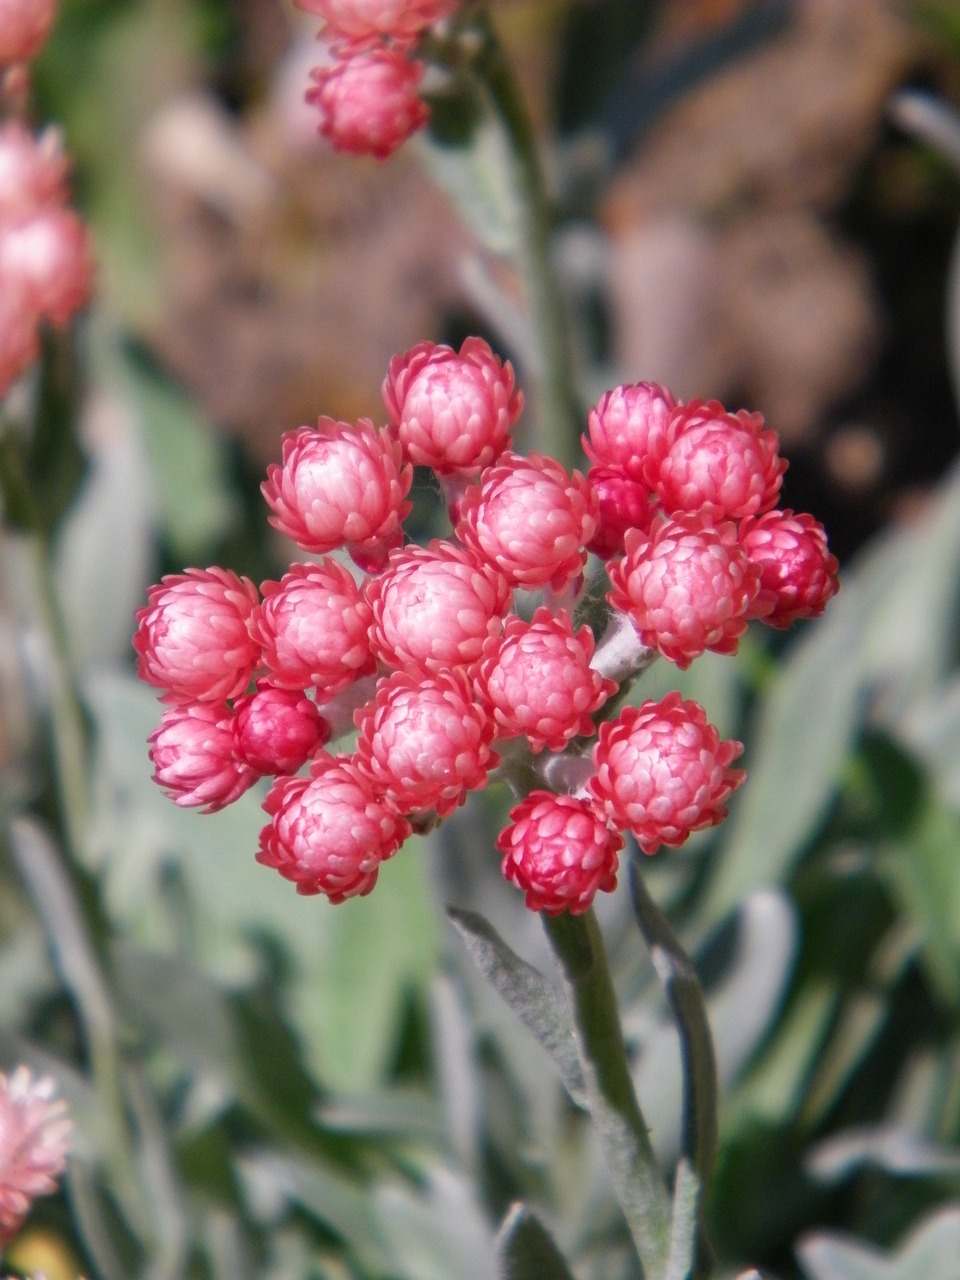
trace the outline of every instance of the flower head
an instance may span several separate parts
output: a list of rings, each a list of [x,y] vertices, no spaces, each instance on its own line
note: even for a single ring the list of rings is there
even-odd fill
[[[586,548],[604,560],[623,553],[625,534],[630,528],[648,532],[652,525],[656,510],[647,487],[618,468],[596,465],[588,470],[587,479],[597,496],[599,516],[596,532]]]
[[[8,1241],[19,1228],[33,1200],[56,1190],[57,1182],[66,1166],[72,1124],[67,1115],[65,1102],[55,1098],[56,1084],[50,1076],[34,1078],[26,1066],[19,1066],[10,1076],[0,1073],[0,1245]]]
[[[665,450],[668,440],[668,425],[675,403],[670,391],[658,384],[650,382],[641,382],[631,385],[621,385],[605,393],[588,415],[588,434],[583,437],[582,443],[588,459],[601,466],[613,467],[637,480],[646,480],[647,485],[651,464],[655,466]]]
[[[590,800],[535,790],[510,812],[511,823],[498,837],[496,847],[504,855],[502,865],[503,875],[524,891],[528,909],[555,915],[567,910],[572,915],[582,914],[588,909],[598,891],[611,892],[617,885],[618,855],[624,844],[623,837],[609,826]]]
[[[35,57],[45,42],[55,19],[58,5],[57,0],[0,0],[0,68],[7,64],[30,61]]]
[[[324,37],[332,42],[345,41],[352,43],[374,41],[386,38],[400,45],[416,40],[424,29],[435,23],[455,9],[460,0],[295,0],[299,8],[322,17],[325,21]]]
[[[149,757],[154,766],[153,779],[179,807],[200,807],[205,814],[218,811],[239,798],[264,772],[237,758],[234,751],[234,737],[231,711],[227,705],[204,702],[168,708],[162,716],[160,725],[149,738]]]
[[[64,326],[89,299],[93,280],[93,260],[89,234],[84,223],[75,212],[61,208],[45,208],[18,224],[0,227],[0,288],[18,287],[22,289],[34,313],[59,326]]]
[[[707,722],[705,710],[695,702],[682,700],[679,693],[671,692],[660,702],[647,701],[640,707],[626,707],[616,719],[601,724],[593,756],[595,772],[588,784],[589,792],[617,827],[631,830],[644,852],[653,853],[662,845],[679,846],[694,832],[719,823],[727,815],[726,802],[745,777],[745,772],[729,767],[742,751],[742,743],[721,740],[717,728]]]
[[[10,120],[0,126],[0,226],[15,224],[28,218],[40,210],[62,205],[66,197],[67,161],[63,153],[59,131],[49,127],[37,138],[18,121]]]
[[[166,702],[210,701],[219,703],[245,692],[259,658],[259,649],[251,635],[250,622],[258,601],[256,589],[249,580],[215,566],[206,570],[190,569],[183,574],[167,576],[147,593],[149,603],[137,612],[138,629],[132,641],[139,657],[138,674],[148,683],[167,691]]]
[[[381,567],[390,549],[402,541],[402,522],[412,506],[406,499],[412,480],[412,467],[404,462],[400,446],[384,431],[378,431],[369,420],[361,419],[355,426],[322,416],[315,429],[304,427],[283,436],[281,465],[271,464],[261,491],[273,512],[269,522],[308,551],[323,554],[345,545],[361,568],[373,569]]]
[[[410,824],[398,815],[394,807],[381,797],[349,758],[320,753],[313,763],[310,777],[282,777],[275,782],[262,806],[272,819],[261,831],[257,861],[274,868],[297,885],[300,894],[324,894],[334,903],[372,891],[381,863],[396,852],[411,832]]]
[[[761,575],[759,592],[751,607],[750,614],[777,628],[786,628],[796,620],[821,616],[829,599],[840,589],[837,577],[838,561],[828,550],[825,529],[812,516],[786,509],[770,511],[761,516],[743,521],[740,528],[740,540],[752,564],[759,567]]]
[[[396,49],[381,45],[373,48],[356,48],[341,54],[332,65],[314,68],[311,74],[314,83],[305,96],[320,112],[319,131],[336,150],[355,155],[371,155],[384,160],[413,134],[428,123],[429,109],[419,94],[424,64],[406,57]]]
[[[512,365],[502,363],[483,339],[472,337],[465,340],[458,354],[449,347],[424,342],[391,360],[382,393],[396,434],[412,463],[432,468],[440,474],[474,475],[494,461],[510,444],[510,432],[523,407],[523,394],[515,388]]]
[[[235,701],[232,725],[233,752],[236,759],[262,775],[294,773],[329,739],[330,730],[314,703],[301,691],[279,688],[268,681],[260,680],[255,692]]]
[[[556,460],[534,453],[525,457],[509,451],[481,475],[478,484],[467,488],[461,503],[456,535],[483,559],[500,570],[512,585],[533,588],[547,586],[559,592],[582,571],[586,544],[594,537],[598,522],[597,498],[584,476],[576,471],[569,473]]]

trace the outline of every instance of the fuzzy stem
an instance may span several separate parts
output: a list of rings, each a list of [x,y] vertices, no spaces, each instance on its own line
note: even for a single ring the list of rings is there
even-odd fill
[[[575,1034],[590,1105],[591,1117],[601,1143],[614,1184],[647,1280],[663,1280],[667,1273],[671,1232],[670,1199],[650,1142],[648,1129],[639,1106],[630,1074],[614,989],[602,935],[592,910],[581,916],[542,916],[547,935],[559,962],[573,1017]]]

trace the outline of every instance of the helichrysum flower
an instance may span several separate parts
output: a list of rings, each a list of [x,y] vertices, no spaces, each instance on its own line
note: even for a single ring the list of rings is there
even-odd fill
[[[43,209],[62,205],[66,198],[66,180],[68,163],[63,153],[59,131],[49,127],[37,138],[18,121],[10,120],[0,126],[0,227],[21,222]]]
[[[89,234],[83,221],[73,211],[62,208],[48,208],[15,225],[0,228],[0,287],[20,287],[33,313],[57,326],[64,326],[89,299],[93,277],[93,260]]]
[[[310,777],[286,777],[275,782],[263,804],[272,821],[261,831],[258,861],[274,868],[296,884],[299,894],[325,894],[333,903],[370,892],[376,881],[380,864],[396,852],[411,832],[410,824],[373,787],[351,759],[320,753],[313,763]]]
[[[524,734],[535,753],[545,748],[561,752],[574,736],[594,734],[593,715],[618,686],[590,668],[595,642],[588,626],[574,632],[569,616],[563,610],[555,615],[545,608],[539,608],[530,623],[513,614],[506,621],[502,636],[489,641],[476,683],[481,696],[489,703],[501,737]]]
[[[625,557],[608,568],[612,588],[608,598],[613,607],[629,614],[644,644],[655,648],[682,669],[706,650],[727,654],[735,652],[747,622],[747,612],[759,588],[759,571],[738,541],[736,525],[728,521],[715,526],[693,515],[657,522],[648,536],[636,530],[625,534]]]
[[[330,738],[329,728],[313,701],[302,691],[276,687],[268,681],[260,680],[255,692],[236,700],[231,726],[234,757],[261,775],[286,774],[296,772]]]
[[[393,552],[384,571],[366,584],[366,598],[373,612],[372,647],[378,658],[390,667],[436,672],[452,666],[468,666],[479,660],[485,640],[501,631],[502,617],[510,606],[512,591],[502,575],[478,559],[472,552],[451,542],[435,540],[426,548],[414,546]]]
[[[65,1103],[55,1097],[56,1083],[50,1076],[35,1078],[25,1066],[19,1066],[10,1075],[0,1074],[0,1245],[8,1241],[19,1228],[33,1200],[56,1191],[58,1179],[65,1169],[72,1125],[67,1115]]]
[[[510,432],[523,407],[523,394],[516,389],[512,365],[501,362],[484,340],[474,337],[465,340],[458,354],[449,347],[425,342],[392,359],[382,391],[393,429],[413,464],[429,466],[439,474],[475,475],[495,460],[510,444]]]
[[[716,727],[707,722],[705,710],[696,702],[683,700],[675,691],[659,702],[647,701],[641,707],[626,707],[616,719],[602,723],[593,754],[594,772],[587,789],[615,826],[632,831],[644,852],[653,853],[662,845],[679,846],[695,831],[717,824],[727,815],[726,802],[746,774],[729,766],[742,753],[742,743],[722,740]]]
[[[620,469],[606,466],[595,466],[588,470],[587,479],[598,499],[598,526],[593,538],[587,543],[587,549],[605,561],[623,553],[625,533],[634,528],[648,533],[657,512],[649,490],[644,483],[633,478]]]
[[[320,116],[319,131],[336,150],[355,155],[369,155],[384,160],[413,134],[427,124],[430,112],[419,92],[424,68],[421,62],[408,58],[398,50],[382,46],[357,48],[341,53],[332,65],[317,67],[311,73],[314,83],[307,93],[307,100],[317,108]]]
[[[232,724],[232,713],[226,704],[203,702],[169,708],[163,715],[159,726],[150,737],[149,757],[154,766],[153,779],[179,807],[199,807],[206,813],[215,812],[238,799],[260,777],[260,772],[235,757]]]
[[[527,908],[556,916],[565,910],[574,916],[588,910],[597,891],[611,892],[617,885],[618,855],[624,844],[623,837],[608,825],[590,800],[535,790],[510,812],[510,824],[498,837],[496,847],[503,855],[502,871],[505,877],[524,891]]]
[[[9,64],[29,61],[34,58],[44,44],[55,19],[58,5],[57,0],[0,0],[0,69]]]
[[[184,574],[167,576],[148,592],[149,603],[137,612],[138,629],[132,641],[139,657],[138,670],[141,679],[165,691],[167,702],[207,701],[221,703],[246,691],[259,657],[259,649],[250,633],[250,622],[259,599],[254,584],[229,570],[213,567],[205,570],[189,569]]]
[[[798,619],[818,617],[840,586],[837,579],[838,561],[829,551],[823,526],[810,515],[785,509],[770,511],[761,516],[743,521],[740,527],[740,540],[751,562],[761,569],[760,588],[749,614],[776,628],[786,628]]]
[[[676,403],[670,392],[658,384],[650,382],[640,382],[632,385],[621,385],[605,393],[588,415],[588,433],[581,439],[587,458],[598,465],[616,468],[635,479],[651,484],[650,475],[651,463],[655,466],[665,449],[668,438],[668,423]]]
[[[324,37],[330,41],[364,42],[385,39],[401,44],[418,39],[423,30],[453,12],[460,0],[295,0],[299,8],[322,17],[325,21]]]

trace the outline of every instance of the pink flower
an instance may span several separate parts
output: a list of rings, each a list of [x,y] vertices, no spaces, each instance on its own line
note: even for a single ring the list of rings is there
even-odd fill
[[[0,226],[21,222],[41,210],[62,205],[66,197],[67,160],[63,154],[59,131],[49,127],[37,138],[18,121],[10,120],[0,126]]]
[[[490,749],[495,727],[492,718],[476,702],[470,680],[461,670],[423,675],[399,671],[379,682],[373,701],[357,713],[358,735],[356,761],[375,787],[405,814],[435,812],[443,818],[461,804],[469,791],[485,787],[488,772],[499,763],[499,757]]]
[[[582,914],[588,909],[598,891],[611,892],[617,885],[618,855],[624,844],[623,836],[609,827],[589,800],[535,790],[510,812],[511,824],[497,837],[496,846],[503,855],[502,869],[505,877],[524,891],[527,908],[554,916],[566,911],[573,915]]]
[[[510,363],[503,364],[484,340],[474,337],[466,339],[457,355],[450,347],[424,342],[391,360],[382,394],[396,434],[412,463],[428,466],[440,474],[474,475],[495,460],[510,444],[510,432],[523,407],[523,394],[514,388],[514,373]]]
[[[263,804],[272,821],[261,832],[257,860],[295,883],[300,894],[324,894],[334,903],[372,891],[381,863],[396,852],[411,832],[411,826],[376,791],[348,757],[333,757],[322,751],[312,765],[311,777],[278,778]]]
[[[20,1227],[34,1199],[55,1192],[59,1178],[66,1166],[72,1124],[67,1116],[65,1102],[55,1098],[56,1083],[49,1075],[35,1080],[26,1066],[19,1066],[11,1075],[0,1074],[0,1247],[9,1241]]]
[[[501,571],[512,585],[533,588],[547,586],[559,592],[582,571],[586,545],[594,536],[598,523],[598,499],[584,476],[577,472],[567,473],[559,462],[533,452],[527,458],[509,451],[493,466],[481,474],[479,484],[468,487],[461,502],[457,536],[487,562]]]
[[[561,752],[574,736],[594,734],[592,715],[618,687],[589,667],[595,646],[592,633],[587,626],[574,633],[570,618],[563,610],[555,616],[546,608],[538,608],[530,623],[513,614],[507,619],[502,637],[487,642],[484,661],[476,682],[479,693],[490,704],[500,737],[509,737],[524,733],[535,753],[545,748]]]
[[[155,768],[153,779],[179,807],[200,807],[204,813],[216,812],[237,799],[260,777],[260,771],[235,758],[232,713],[227,705],[204,702],[169,708],[162,716],[160,725],[149,738],[150,746],[149,757]]]
[[[236,700],[232,725],[232,743],[235,758],[261,775],[294,773],[328,740],[330,733],[328,726],[315,705],[302,690],[281,689],[261,679],[255,692]]]
[[[10,288],[0,287],[0,399],[4,396],[16,380],[39,357],[39,345],[37,331],[37,318],[24,289],[12,283]]]
[[[655,382],[641,382],[633,385],[621,385],[605,393],[588,415],[588,435],[581,440],[587,457],[596,464],[620,470],[634,479],[651,485],[650,473],[655,474],[657,464],[668,443],[668,423],[676,402],[669,391]]]
[[[419,95],[424,64],[408,58],[395,49],[380,46],[372,48],[357,48],[341,54],[331,66],[316,67],[310,72],[315,85],[307,91],[306,100],[316,106],[320,114],[319,131],[336,150],[355,155],[372,155],[381,160],[385,159],[414,133],[427,125],[430,110]]]
[[[323,700],[327,700],[363,676],[374,672],[376,664],[368,639],[373,614],[351,573],[334,559],[327,556],[316,564],[293,564],[279,583],[268,581],[262,584],[263,602],[253,620],[251,631],[261,646],[263,662],[270,670],[274,684],[297,691],[316,685]]]
[[[55,19],[57,8],[57,0],[0,0],[0,69],[6,64],[31,61],[43,46]]]
[[[599,508],[599,521],[596,533],[586,548],[604,560],[623,553],[625,534],[630,528],[648,532],[653,522],[656,511],[646,486],[620,470],[612,467],[595,466],[588,470],[587,479],[597,496]]]
[[[273,512],[269,522],[308,551],[322,554],[346,545],[355,561],[368,571],[381,567],[390,549],[402,541],[402,522],[412,506],[406,499],[412,480],[412,467],[403,461],[401,448],[384,430],[378,431],[368,419],[362,419],[354,426],[321,416],[316,429],[305,427],[285,435],[282,441],[282,464],[271,464],[261,491]]]
[[[726,412],[718,402],[693,401],[674,410],[669,427],[672,443],[659,465],[655,485],[663,509],[668,512],[694,512],[712,520],[737,519],[771,509],[776,503],[787,463],[778,456],[779,441],[775,432],[764,428],[762,415],[741,411],[736,414]]]
[[[181,575],[169,575],[148,591],[148,605],[137,611],[138,630],[132,641],[139,656],[138,673],[145,682],[168,691],[166,702],[208,701],[221,703],[246,691],[260,654],[249,628],[258,600],[256,588],[250,581],[220,567],[205,569],[189,569]]]
[[[588,785],[590,793],[617,827],[631,830],[645,853],[654,853],[660,845],[679,846],[694,832],[718,824],[727,814],[726,802],[745,777],[744,771],[728,767],[742,753],[742,743],[721,740],[717,728],[707,722],[705,710],[695,702],[682,700],[679,693],[671,692],[659,703],[648,701],[640,707],[626,707],[616,719],[601,724],[593,755],[595,773]]]
[[[299,8],[322,17],[325,21],[324,36],[329,40],[342,40],[352,42],[371,41],[386,38],[396,43],[414,42],[423,30],[454,11],[460,0],[295,0]]]
[[[479,560],[470,551],[449,542],[433,540],[426,549],[416,545],[393,552],[383,573],[367,582],[365,595],[374,615],[370,641],[376,656],[389,666],[429,672],[452,666],[466,666],[479,660],[486,639],[500,632],[502,616],[510,606],[511,590],[503,576]]]
[[[826,534],[822,525],[806,513],[796,514],[787,509],[773,511],[743,521],[740,527],[740,540],[751,562],[761,570],[760,590],[750,609],[750,616],[759,618],[769,625],[784,629],[797,619],[818,617],[822,614],[828,601],[840,589],[837,578],[838,560],[828,551]]]
[[[58,208],[48,208],[17,224],[0,227],[0,288],[22,288],[34,312],[59,326],[64,326],[89,299],[93,277],[92,249],[85,224],[74,211]]]
[[[683,516],[656,524],[648,537],[636,530],[625,534],[625,558],[607,567],[612,589],[607,598],[614,607],[628,614],[637,629],[642,643],[655,648],[682,669],[706,650],[733,654],[746,627],[749,608],[759,588],[759,569],[751,564],[731,521],[712,526],[695,516]]]

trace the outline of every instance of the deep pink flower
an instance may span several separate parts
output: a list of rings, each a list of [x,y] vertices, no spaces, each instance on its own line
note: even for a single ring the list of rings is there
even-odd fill
[[[729,521],[714,526],[692,515],[656,523],[648,537],[636,530],[625,534],[625,558],[607,566],[612,589],[607,598],[614,607],[630,615],[643,644],[656,648],[683,669],[706,650],[733,654],[746,627],[749,608],[759,588],[760,573],[738,541],[736,525]]]
[[[61,205],[66,197],[67,161],[63,153],[59,131],[49,127],[37,138],[18,121],[10,120],[0,126],[0,226],[21,222],[40,210]]]
[[[55,1097],[56,1083],[49,1075],[35,1079],[26,1066],[18,1066],[10,1075],[0,1074],[0,1246],[6,1244],[18,1230],[33,1201],[56,1190],[58,1180],[66,1166],[72,1124],[66,1113],[66,1104]]]
[[[258,780],[261,772],[235,757],[231,710],[227,705],[204,702],[168,708],[162,716],[160,725],[148,739],[150,746],[149,757],[154,766],[153,779],[174,803],[182,807],[200,807],[205,814],[215,812],[232,803]]]
[[[93,278],[93,260],[90,239],[85,225],[75,212],[59,208],[42,209],[24,222],[0,227],[0,289],[22,288],[34,312],[59,326],[66,325],[89,299]]]
[[[502,572],[513,585],[531,588],[549,586],[558,593],[582,571],[586,545],[594,536],[598,523],[598,499],[585,477],[577,471],[569,473],[556,460],[534,453],[525,457],[509,451],[481,475],[479,483],[468,488],[462,498],[456,535],[482,558]]]
[[[740,527],[740,540],[751,562],[761,570],[760,590],[750,609],[750,614],[777,628],[786,628],[798,619],[818,617],[822,614],[827,602],[839,590],[837,558],[829,552],[824,527],[810,515],[785,509],[772,511],[743,521]]]
[[[148,604],[137,612],[138,630],[132,641],[138,654],[138,673],[145,682],[167,691],[166,702],[212,701],[221,702],[245,692],[259,658],[259,649],[250,633],[250,621],[258,603],[257,590],[250,581],[220,567],[188,570],[181,575],[169,575],[148,591]]]
[[[588,909],[598,891],[611,892],[617,885],[618,855],[624,844],[624,837],[607,825],[590,800],[535,790],[510,812],[511,824],[497,837],[496,846],[503,855],[502,869],[505,877],[525,892],[527,908],[554,916],[566,911],[573,915],[582,914]]]
[[[56,0],[0,0],[0,68],[7,64],[31,61],[44,44],[55,19],[58,5]]]
[[[384,571],[368,581],[365,594],[374,616],[370,640],[375,655],[389,666],[430,672],[453,666],[466,666],[479,660],[485,640],[501,631],[502,619],[510,604],[512,591],[502,575],[479,560],[471,551],[450,542],[433,540],[427,548],[413,546],[393,552]]]
[[[617,827],[631,830],[645,853],[654,853],[660,845],[679,846],[694,832],[718,824],[727,814],[726,801],[744,779],[746,772],[728,767],[742,753],[742,744],[732,740],[722,741],[715,726],[707,722],[705,710],[695,702],[682,700],[679,693],[671,692],[659,703],[648,701],[640,707],[626,707],[616,719],[601,724],[593,755],[595,772],[587,787],[592,795]]]
[[[646,485],[632,478],[618,468],[595,466],[588,470],[587,479],[597,496],[599,507],[599,521],[596,533],[586,548],[604,560],[623,553],[625,533],[631,528],[649,532],[656,510]]]
[[[284,436],[282,442],[282,464],[271,464],[261,491],[274,514],[269,518],[272,525],[308,551],[323,554],[345,545],[362,569],[380,568],[391,548],[402,541],[402,522],[412,506],[406,499],[412,480],[412,467],[403,461],[401,446],[384,430],[378,431],[368,419],[361,419],[355,426],[321,416],[316,429],[303,427]]]
[[[330,698],[361,677],[374,672],[376,664],[368,638],[373,614],[354,578],[345,567],[329,556],[314,564],[292,564],[279,583],[270,580],[262,584],[263,603],[253,619],[251,630],[261,647],[263,662],[270,670],[273,683],[298,691],[315,685],[323,701]]]
[[[278,778],[263,804],[272,821],[261,830],[257,860],[295,883],[300,894],[324,894],[334,903],[372,891],[381,863],[397,851],[411,832],[410,824],[376,792],[351,759],[321,752],[313,763],[310,777]]]
[[[477,703],[469,677],[459,670],[437,672],[428,676],[399,671],[379,682],[373,701],[357,713],[358,735],[356,761],[378,791],[385,794],[403,814],[424,813],[435,809],[442,818],[462,803],[469,791],[484,788],[489,771],[499,763],[499,757],[490,749],[495,727],[492,717]]]
[[[617,469],[637,480],[651,485],[650,474],[655,475],[657,465],[668,444],[668,423],[675,404],[674,398],[666,388],[650,381],[629,385],[621,385],[605,393],[588,415],[588,434],[581,439],[588,458],[596,464]]]
[[[403,355],[392,358],[382,394],[396,434],[412,463],[433,468],[439,474],[475,475],[497,458],[510,444],[510,431],[523,409],[523,395],[515,387],[512,365],[502,363],[484,340],[473,336],[464,341],[458,354],[449,347],[423,341]]]
[[[400,44],[415,41],[423,30],[454,11],[460,0],[296,0],[298,7],[325,19],[324,37],[331,41],[342,40],[351,42],[374,41],[385,38]]]
[[[530,623],[515,615],[508,617],[501,637],[486,642],[485,658],[476,681],[478,692],[489,704],[498,727],[498,736],[509,737],[524,733],[534,751],[561,751],[574,736],[594,734],[593,714],[618,687],[589,667],[594,650],[594,637],[588,626],[574,632],[570,618],[564,610],[554,616],[546,607],[537,609]]]
[[[358,48],[342,52],[331,65],[314,68],[310,73],[314,83],[305,96],[320,112],[319,131],[336,150],[355,155],[371,155],[384,160],[413,134],[427,124],[431,112],[419,94],[424,67],[421,62],[408,58],[398,50],[381,45],[373,48]]]
[[[302,691],[280,688],[262,679],[255,692],[236,700],[231,727],[234,757],[239,761],[262,775],[295,773],[329,738],[330,730],[313,701]]]
[[[720,403],[694,401],[676,408],[669,423],[671,443],[657,470],[655,489],[663,509],[669,513],[694,512],[712,520],[737,519],[768,510],[776,504],[787,463],[779,457],[779,441],[776,432],[765,428],[762,414],[743,411],[728,414]]]

